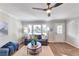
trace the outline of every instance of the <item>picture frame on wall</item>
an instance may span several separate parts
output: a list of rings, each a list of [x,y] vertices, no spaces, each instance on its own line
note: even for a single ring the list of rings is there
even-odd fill
[[[8,35],[8,23],[3,21],[0,21],[0,36],[4,35]]]

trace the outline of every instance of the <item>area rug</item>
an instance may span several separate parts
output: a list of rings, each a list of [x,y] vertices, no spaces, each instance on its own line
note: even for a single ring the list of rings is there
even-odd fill
[[[35,56],[54,56],[54,54],[52,52],[50,47],[48,46],[42,46],[42,51],[37,55]],[[27,52],[27,46],[24,46],[21,48],[16,52],[11,56],[31,56],[33,55],[28,55]]]

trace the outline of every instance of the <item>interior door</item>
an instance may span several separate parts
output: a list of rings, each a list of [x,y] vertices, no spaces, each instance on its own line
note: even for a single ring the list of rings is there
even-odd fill
[[[54,26],[54,42],[64,42],[65,38],[65,23],[55,23]]]
[[[49,35],[49,42],[53,42],[54,40],[54,24],[50,24],[50,28]]]

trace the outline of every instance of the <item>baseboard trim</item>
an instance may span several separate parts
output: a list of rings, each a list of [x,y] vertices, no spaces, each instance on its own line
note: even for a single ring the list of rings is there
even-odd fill
[[[47,42],[50,43],[66,43],[64,42]]]
[[[74,45],[66,41],[65,43],[69,44],[74,47],[77,48],[79,48],[79,46]]]
[[[66,41],[60,42],[49,41],[47,42],[56,43],[62,43]]]

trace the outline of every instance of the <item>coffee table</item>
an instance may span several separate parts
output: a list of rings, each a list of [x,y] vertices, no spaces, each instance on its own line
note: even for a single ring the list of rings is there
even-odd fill
[[[42,46],[40,42],[37,42],[37,47],[33,47],[31,43],[30,42],[27,46],[27,54],[35,55],[40,53],[42,49]]]

